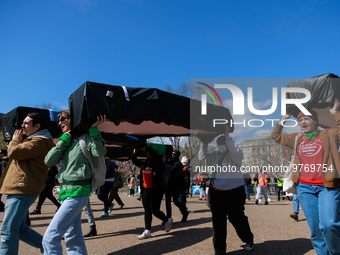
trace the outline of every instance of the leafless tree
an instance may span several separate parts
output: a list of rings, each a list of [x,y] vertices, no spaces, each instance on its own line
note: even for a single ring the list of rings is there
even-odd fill
[[[60,110],[62,109],[58,106],[54,105],[52,107],[52,103],[49,101],[45,102],[44,100],[40,105],[37,104],[33,107],[44,109],[51,109],[56,110]]]
[[[136,171],[136,167],[132,162],[131,160],[127,161],[118,161],[117,163],[118,169],[121,173],[125,181],[131,174],[137,175]]]
[[[256,156],[260,161],[264,162],[264,165],[275,167],[276,166],[281,166],[282,162],[282,159],[286,158],[285,151],[285,147],[279,144],[272,140],[265,140],[261,145],[256,148],[252,148],[255,149],[252,156]],[[288,156],[291,152],[292,154],[292,149],[288,149]]]

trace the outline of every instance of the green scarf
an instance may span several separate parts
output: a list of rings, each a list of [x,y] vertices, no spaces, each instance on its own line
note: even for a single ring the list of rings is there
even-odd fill
[[[317,136],[320,131],[318,130],[316,130],[310,133],[304,133],[304,135],[307,139],[312,140]]]

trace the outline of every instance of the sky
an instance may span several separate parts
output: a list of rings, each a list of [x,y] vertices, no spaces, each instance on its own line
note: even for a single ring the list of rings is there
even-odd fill
[[[50,102],[55,107],[62,109],[68,108],[68,98],[76,89],[86,81],[133,87],[154,87],[164,89],[166,84],[176,86],[182,82],[188,82],[194,78],[306,78],[330,72],[340,76],[339,63],[340,22],[339,15],[340,5],[338,1],[282,1],[274,0],[242,1],[223,0],[211,1],[190,0],[186,1],[126,0],[54,0],[8,1],[0,0],[0,66],[1,88],[0,113],[6,113],[18,106],[35,107],[43,102]],[[264,103],[271,98],[271,86],[258,84],[254,91],[255,101]],[[246,87],[242,88],[246,95]]]

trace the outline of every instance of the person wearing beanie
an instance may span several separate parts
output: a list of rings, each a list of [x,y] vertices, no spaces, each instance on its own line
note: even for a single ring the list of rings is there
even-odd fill
[[[305,216],[311,232],[311,239],[313,247],[317,254],[339,254],[340,248],[340,178],[340,159],[338,151],[340,143],[340,129],[327,129],[321,130],[317,127],[319,123],[317,113],[309,109],[310,115],[306,115],[301,112],[296,116],[302,132],[289,134],[282,133],[285,122],[290,118],[291,114],[283,115],[282,120],[275,127],[271,135],[272,139],[280,144],[294,149],[295,157],[292,175],[292,180],[296,183],[297,189],[297,196]],[[340,105],[339,101],[335,99],[333,108],[329,110],[337,124],[340,125],[340,115],[337,111]]]
[[[189,213],[188,212],[186,206],[181,203],[179,199],[179,196],[182,190],[182,183],[183,185],[182,176],[182,171],[183,167],[181,161],[180,163],[179,159],[181,152],[178,150],[174,150],[172,153],[172,159],[169,161],[167,161],[168,177],[168,181],[165,188],[166,207],[167,217],[171,219],[172,213],[171,202],[171,198],[173,198],[173,200],[174,204],[178,207],[182,214],[182,218],[181,221],[184,222],[186,221]]]
[[[183,168],[181,172],[181,178],[182,184],[181,191],[179,195],[179,200],[186,208],[186,198],[189,194],[190,184],[190,170],[188,165],[188,161],[187,157],[183,156],[181,160],[181,162],[183,166]]]

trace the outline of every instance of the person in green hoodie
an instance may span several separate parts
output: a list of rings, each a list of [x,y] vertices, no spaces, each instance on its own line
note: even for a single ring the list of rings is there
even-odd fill
[[[45,163],[49,166],[57,165],[61,160],[61,168],[58,175],[58,180],[61,185],[59,197],[62,202],[61,206],[53,218],[46,231],[42,241],[44,250],[44,254],[62,254],[61,240],[64,235],[67,253],[77,251],[77,253],[85,255],[87,252],[81,229],[81,215],[82,209],[88,202],[90,194],[92,190],[92,172],[90,164],[83,152],[79,144],[80,137],[71,133],[70,114],[69,110],[63,110],[58,116],[58,123],[62,130],[63,134],[59,139],[60,140],[55,147],[50,150],[45,159]],[[94,166],[98,165],[98,159],[106,154],[105,142],[100,133],[97,127],[102,123],[106,121],[106,115],[98,116],[96,122],[92,124],[88,134],[86,132],[86,141],[88,149],[92,155]]]

